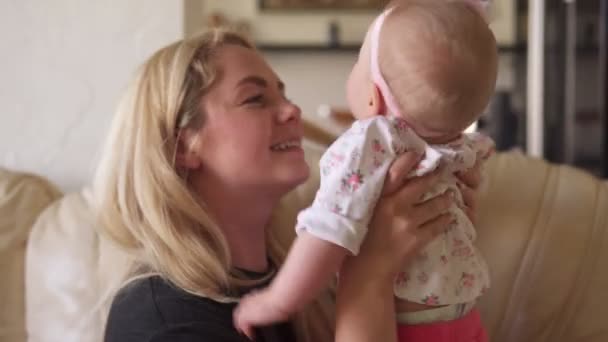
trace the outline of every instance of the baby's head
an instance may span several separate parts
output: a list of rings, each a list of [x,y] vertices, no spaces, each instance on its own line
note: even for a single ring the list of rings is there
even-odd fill
[[[450,140],[458,135],[479,117],[494,91],[497,71],[497,52],[495,39],[480,11],[466,0],[402,0],[395,3],[381,25],[378,37],[374,34],[377,20],[368,31],[357,62],[352,71],[348,81],[347,90],[349,104],[355,116],[359,119],[389,112],[403,117],[420,136],[428,140]],[[374,77],[373,55],[377,54],[377,73],[382,75]],[[382,78],[390,90],[383,90]]]

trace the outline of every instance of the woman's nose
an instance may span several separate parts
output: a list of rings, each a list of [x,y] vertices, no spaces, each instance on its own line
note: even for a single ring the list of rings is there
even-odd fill
[[[282,123],[283,123],[295,120],[296,121],[300,121],[301,119],[301,111],[300,107],[296,105],[289,101],[286,101],[282,107],[281,108],[278,119]]]

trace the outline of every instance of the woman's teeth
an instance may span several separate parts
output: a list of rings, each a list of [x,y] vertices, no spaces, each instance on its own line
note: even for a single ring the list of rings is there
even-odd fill
[[[294,141],[289,141],[273,145],[272,147],[271,145],[271,150],[278,151],[282,151],[286,150],[290,148],[296,147],[300,147],[301,143],[297,140],[292,140]]]

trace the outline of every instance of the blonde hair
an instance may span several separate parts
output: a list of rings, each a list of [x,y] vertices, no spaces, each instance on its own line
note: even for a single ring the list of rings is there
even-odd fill
[[[221,301],[236,300],[230,296],[233,289],[245,283],[231,272],[230,250],[221,230],[208,213],[203,203],[189,187],[186,176],[176,169],[175,162],[179,136],[182,129],[204,126],[205,115],[201,112],[200,99],[215,82],[217,71],[212,56],[222,47],[229,44],[254,49],[253,45],[241,35],[227,30],[214,29],[192,38],[179,41],[161,49],[147,60],[129,88],[115,115],[106,147],[95,178],[97,209],[103,233],[130,255],[129,280],[153,274],[159,274],[187,292]],[[317,340],[331,320],[327,317],[324,323],[310,321],[308,312],[297,319],[300,336],[307,335],[303,340]],[[280,245],[274,229],[269,229],[269,255],[276,265],[280,265],[285,255],[285,249]]]
[[[407,0],[396,2],[382,29],[379,54],[380,68],[396,98],[402,112],[410,116],[434,125],[436,130],[462,130],[479,117],[494,91],[497,74],[497,52],[495,39],[486,21],[474,7],[463,0]]]

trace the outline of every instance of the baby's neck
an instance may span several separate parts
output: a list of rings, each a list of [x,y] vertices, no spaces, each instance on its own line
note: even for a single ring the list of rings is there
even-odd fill
[[[462,133],[458,132],[460,133],[454,133],[448,134],[429,137],[426,137],[422,136],[420,137],[428,143],[434,145],[442,144],[446,144],[456,140],[460,138],[462,134]]]
[[[417,135],[429,144],[434,145],[447,144],[458,139],[462,136],[462,131],[449,131],[445,130],[430,129],[422,120],[422,122],[413,117],[407,116],[399,118],[404,121],[410,128],[414,130]]]

